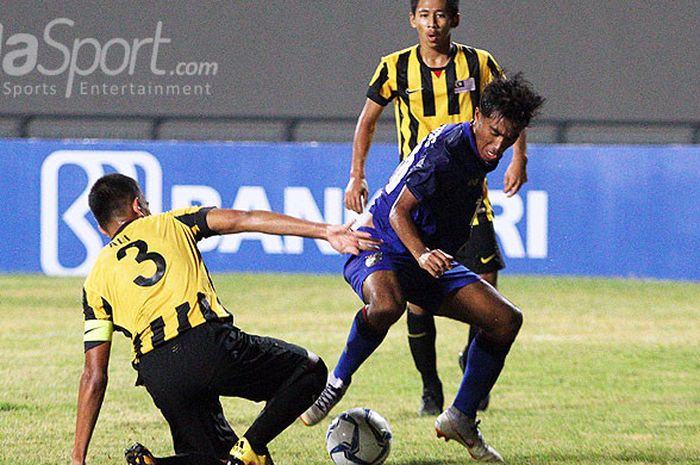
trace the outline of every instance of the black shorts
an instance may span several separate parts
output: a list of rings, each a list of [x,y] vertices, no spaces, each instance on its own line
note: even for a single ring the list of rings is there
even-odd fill
[[[306,349],[274,338],[250,335],[228,323],[208,322],[187,331],[144,355],[139,362],[139,378],[166,419],[170,427],[176,453],[196,452],[212,456],[225,458],[238,438],[224,416],[219,396],[235,396],[258,402],[270,400],[277,392],[306,371],[312,362]]]
[[[454,259],[477,274],[483,274],[497,271],[505,268],[505,264],[501,254],[497,240],[493,222],[488,220],[484,212],[478,213],[478,225],[472,227],[468,241],[459,249]]]

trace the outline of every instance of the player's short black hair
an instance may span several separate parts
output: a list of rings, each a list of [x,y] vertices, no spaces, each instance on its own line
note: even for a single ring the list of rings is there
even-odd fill
[[[523,74],[519,72],[508,79],[503,75],[497,77],[486,86],[480,100],[479,109],[484,116],[489,117],[494,114],[498,114],[513,123],[515,127],[521,130],[527,127],[546,99],[537,94],[530,82],[524,79]]]
[[[112,218],[129,207],[135,198],[139,197],[141,193],[140,187],[134,179],[119,173],[112,173],[103,176],[95,182],[90,191],[88,198],[89,206],[98,223],[102,228],[106,228]]]
[[[459,0],[447,0],[446,6],[447,12],[452,18],[458,14],[459,14]],[[417,6],[420,0],[411,0],[411,11],[415,16]]]

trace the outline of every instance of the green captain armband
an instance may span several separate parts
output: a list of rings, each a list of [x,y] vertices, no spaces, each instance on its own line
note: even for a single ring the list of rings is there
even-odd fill
[[[85,320],[84,331],[84,349],[86,351],[105,342],[111,342],[113,331],[113,325],[112,321],[106,320],[92,320]]]

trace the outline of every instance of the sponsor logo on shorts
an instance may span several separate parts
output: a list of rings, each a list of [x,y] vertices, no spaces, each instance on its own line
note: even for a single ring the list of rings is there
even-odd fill
[[[482,264],[486,264],[493,260],[495,258],[496,254],[495,253],[487,257],[480,257],[480,260]]]
[[[369,268],[376,265],[377,264],[382,260],[383,256],[381,252],[377,252],[366,257],[365,260],[365,265],[368,269]]]

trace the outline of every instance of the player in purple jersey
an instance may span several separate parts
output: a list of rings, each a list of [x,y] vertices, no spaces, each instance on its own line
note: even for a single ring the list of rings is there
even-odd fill
[[[380,194],[374,201],[369,210],[376,228],[377,234],[383,237],[386,245],[399,252],[407,252],[406,247],[392,228],[390,222],[391,210],[405,185],[419,200],[419,204],[410,216],[420,231],[428,247],[440,243],[442,248],[451,255],[463,244],[463,233],[469,230],[472,213],[465,215],[464,212],[475,209],[484,191],[478,184],[496,165],[489,165],[477,156],[470,122],[455,124],[443,125],[429,134],[421,143],[397,168]]]
[[[515,142],[544,101],[518,73],[510,79],[497,78],[486,87],[472,122],[446,125],[431,132],[398,167],[370,209],[359,221],[360,228],[383,240],[379,251],[365,252],[346,261],[344,276],[365,304],[355,317],[343,352],[324,390],[316,401],[300,418],[306,425],[313,425],[323,419],[340,400],[349,386],[352,376],[381,343],[390,328],[403,314],[407,301],[417,304],[436,315],[444,316],[479,327],[480,331],[470,347],[466,370],[453,404],[436,419],[437,436],[459,441],[476,460],[502,462],[502,456],[485,442],[477,427],[476,414],[479,403],[495,384],[522,323],[522,313],[493,287],[452,258],[462,244],[481,199],[484,176],[495,168],[506,150]]]

